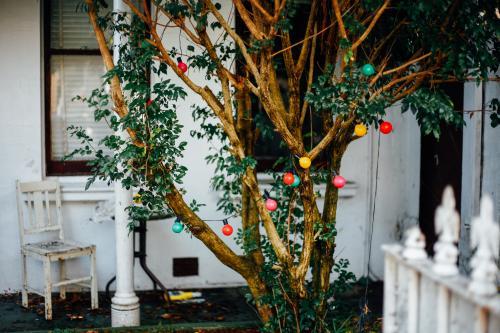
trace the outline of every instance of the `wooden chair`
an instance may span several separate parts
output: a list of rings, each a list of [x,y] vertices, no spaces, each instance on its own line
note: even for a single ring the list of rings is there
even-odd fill
[[[95,245],[84,245],[65,240],[62,226],[61,195],[59,183],[54,181],[47,181],[22,183],[17,180],[17,200],[21,249],[23,286],[22,291],[22,307],[28,307],[28,292],[33,292],[45,298],[45,319],[52,320],[52,308],[51,295],[53,288],[59,287],[61,300],[66,298],[66,286],[71,285],[77,285],[90,288],[91,292],[91,309],[98,309],[98,294],[96,274],[96,250]],[[44,291],[36,290],[28,285],[27,272],[27,256],[43,261],[44,275]],[[85,256],[90,256],[90,276],[68,279],[66,273],[65,260]],[[41,241],[30,243],[25,243],[25,237],[35,234],[47,233],[58,232],[58,238],[50,241]],[[59,282],[52,282],[51,271],[51,262],[59,261],[60,267]],[[25,218],[26,214],[28,218],[26,222]]]

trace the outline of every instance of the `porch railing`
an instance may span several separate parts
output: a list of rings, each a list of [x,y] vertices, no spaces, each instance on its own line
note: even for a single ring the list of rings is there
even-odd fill
[[[384,302],[384,333],[391,333],[496,333],[500,332],[500,295],[497,288],[500,233],[498,224],[493,220],[493,205],[491,199],[487,197],[482,198],[480,216],[472,220],[471,233],[471,242],[475,252],[470,263],[472,269],[471,278],[459,274],[456,264],[458,255],[458,250],[455,244],[458,239],[459,218],[455,208],[455,203],[451,188],[447,188],[443,195],[443,202],[436,212],[435,223],[439,238],[434,247],[435,253],[434,258],[428,258],[425,250],[425,239],[417,226],[409,230],[404,245],[384,245],[385,259]]]

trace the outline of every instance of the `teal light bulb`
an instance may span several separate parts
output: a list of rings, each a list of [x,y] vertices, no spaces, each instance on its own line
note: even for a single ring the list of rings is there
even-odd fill
[[[182,223],[181,224],[179,220],[176,220],[172,226],[172,230],[174,233],[178,233],[182,232],[182,231],[184,227]]]
[[[363,75],[367,76],[371,76],[371,75],[375,74],[375,68],[370,64],[364,64],[361,70]]]
[[[300,185],[301,181],[299,176],[295,174],[294,175],[294,180],[292,184],[290,185],[295,188],[296,187]]]

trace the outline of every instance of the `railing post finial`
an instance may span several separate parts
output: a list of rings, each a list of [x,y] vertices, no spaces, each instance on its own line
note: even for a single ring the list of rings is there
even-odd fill
[[[434,264],[433,269],[436,274],[443,276],[452,276],[458,274],[458,269],[456,264],[458,255],[458,250],[455,244],[458,240],[459,234],[460,218],[455,208],[455,200],[452,188],[451,186],[447,186],[444,191],[441,205],[436,209],[435,218],[435,230],[439,237],[437,242],[434,246],[435,255],[434,256]]]
[[[404,258],[411,260],[423,260],[427,258],[427,254],[425,251],[425,237],[418,226],[414,226],[406,231],[406,239],[404,245],[404,249],[402,254]]]
[[[488,196],[484,196],[481,201],[480,210],[480,215],[472,220],[471,227],[471,247],[476,249],[470,263],[472,268],[471,281],[469,285],[469,290],[479,295],[488,296],[497,294],[496,281],[496,276],[499,272],[495,261],[498,259],[500,247],[500,226],[494,221],[493,214],[493,204],[492,199]]]

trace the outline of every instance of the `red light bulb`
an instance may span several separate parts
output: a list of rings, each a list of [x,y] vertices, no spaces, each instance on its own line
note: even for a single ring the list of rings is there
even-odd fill
[[[154,102],[150,99],[149,98],[146,104],[147,108],[148,107]]]
[[[381,133],[386,134],[390,134],[388,133],[392,132],[393,127],[391,123],[387,121],[383,121],[380,125],[380,129]]]
[[[332,184],[337,188],[341,188],[345,186],[346,182],[345,178],[339,175],[337,175],[333,177]]]
[[[289,172],[286,172],[283,176],[283,182],[284,184],[289,185],[293,184],[294,180],[295,177],[294,177],[293,173]]]
[[[277,204],[276,200],[275,200],[271,198],[267,198],[265,202],[266,209],[271,212],[276,210],[278,205]]]
[[[231,225],[227,224],[225,224],[222,228],[222,233],[226,236],[230,236],[233,232],[233,227]]]

